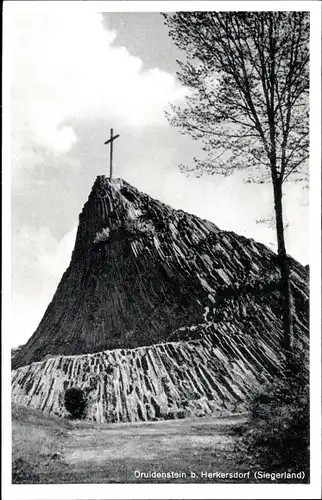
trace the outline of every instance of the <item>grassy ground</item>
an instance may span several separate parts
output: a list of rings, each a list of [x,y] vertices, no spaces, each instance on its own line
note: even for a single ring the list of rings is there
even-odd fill
[[[13,407],[13,483],[105,483],[148,482],[152,483],[177,482],[255,482],[251,471],[249,479],[206,477],[205,472],[246,472],[250,469],[244,465],[244,458],[235,450],[239,438],[233,430],[245,420],[241,416],[237,417],[215,419],[214,417],[127,424],[105,424],[101,425],[46,416],[38,411],[17,407]],[[156,478],[136,477],[135,470],[145,474],[149,472],[177,473],[180,477]],[[195,477],[191,477],[191,471],[195,472]]]

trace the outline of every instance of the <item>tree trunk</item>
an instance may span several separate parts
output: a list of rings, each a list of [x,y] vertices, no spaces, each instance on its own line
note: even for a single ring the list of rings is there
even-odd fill
[[[286,352],[287,355],[292,350],[293,331],[292,310],[292,301],[290,277],[290,272],[289,259],[286,253],[284,234],[284,232],[282,198],[282,184],[279,178],[273,182],[274,196],[274,205],[276,221],[276,226],[278,249],[278,258],[281,276],[280,285],[280,289],[282,297],[282,316],[284,336],[282,343],[283,348]]]

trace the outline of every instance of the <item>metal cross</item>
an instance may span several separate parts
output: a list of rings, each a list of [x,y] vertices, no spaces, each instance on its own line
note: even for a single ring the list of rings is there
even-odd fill
[[[110,132],[110,139],[105,142],[104,144],[110,144],[110,179],[112,179],[113,167],[113,141],[119,137],[120,135],[118,134],[114,136],[113,135],[113,130],[111,127]]]

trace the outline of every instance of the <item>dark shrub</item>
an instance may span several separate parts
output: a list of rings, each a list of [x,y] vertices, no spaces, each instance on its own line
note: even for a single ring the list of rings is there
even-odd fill
[[[83,390],[76,388],[71,388],[67,389],[65,393],[64,402],[66,410],[70,413],[72,417],[76,419],[80,419],[84,418],[87,403],[86,396]]]
[[[264,385],[251,395],[249,402],[250,417],[241,438],[242,448],[251,459],[253,464],[267,471],[282,471],[297,472],[304,471],[306,480],[309,480],[309,444],[310,430],[308,358],[302,353],[292,355],[287,367],[269,383]]]
[[[12,466],[12,484],[33,484],[39,482],[39,477],[36,471],[36,467],[32,465],[27,461],[20,457],[13,461]]]

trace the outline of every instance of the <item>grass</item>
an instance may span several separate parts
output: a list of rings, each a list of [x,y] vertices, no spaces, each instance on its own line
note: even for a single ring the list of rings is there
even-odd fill
[[[249,479],[221,478],[213,478],[201,477],[204,472],[247,472],[249,468],[242,453],[238,453],[238,442],[240,438],[235,431],[246,420],[241,416],[221,418],[208,417],[145,423],[97,424],[81,421],[74,421],[45,415],[38,411],[14,406],[12,414],[13,426],[13,483],[117,483],[212,482],[216,483],[241,482],[255,482],[252,470]],[[187,477],[155,479],[135,476],[135,471],[146,473],[151,471],[170,473],[185,473]],[[190,474],[191,470],[197,475],[193,479]]]

